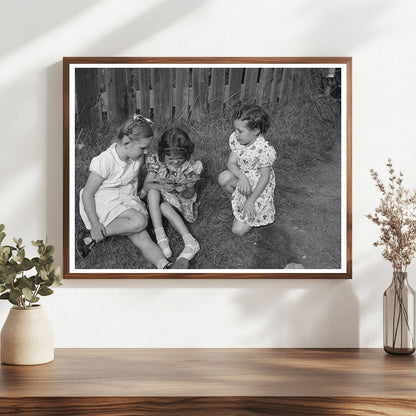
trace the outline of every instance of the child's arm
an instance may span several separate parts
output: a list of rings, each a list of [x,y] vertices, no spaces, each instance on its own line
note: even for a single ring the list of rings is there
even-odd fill
[[[102,183],[104,179],[95,173],[91,171],[90,173],[83,191],[82,195],[82,199],[85,211],[91,224],[91,237],[97,242],[98,242],[104,239],[106,235],[106,230],[104,225],[100,223],[96,210],[95,198],[94,197],[98,189]]]
[[[239,181],[238,186],[239,191],[244,195],[248,196],[251,192],[251,187],[248,179],[244,173],[240,170],[237,164],[237,155],[235,152],[231,151],[227,164],[228,169],[233,175],[237,177]]]
[[[165,180],[159,178],[156,178],[156,175],[152,173],[148,173],[143,184],[143,188],[146,192],[152,189],[159,190],[159,191],[164,190],[168,192],[172,192],[176,185]]]
[[[250,220],[255,217],[256,213],[254,205],[257,199],[265,189],[269,181],[271,173],[271,167],[269,166],[267,167],[260,167],[259,169],[260,173],[260,177],[258,182],[251,195],[247,199],[243,206],[242,212],[243,216],[248,218]]]

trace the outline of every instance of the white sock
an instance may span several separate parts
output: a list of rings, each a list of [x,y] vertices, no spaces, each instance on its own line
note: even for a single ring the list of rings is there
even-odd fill
[[[170,258],[172,256],[172,252],[169,246],[169,241],[165,233],[165,231],[163,227],[159,227],[155,229],[155,231],[157,243],[161,249],[163,253],[166,258]]]
[[[200,247],[198,241],[189,233],[186,234],[182,236],[185,244],[185,246],[184,250],[181,253],[178,258],[184,258],[189,261],[192,260],[197,253],[200,249]]]
[[[169,264],[168,260],[166,259],[160,259],[157,264],[157,269],[164,269],[167,264]]]

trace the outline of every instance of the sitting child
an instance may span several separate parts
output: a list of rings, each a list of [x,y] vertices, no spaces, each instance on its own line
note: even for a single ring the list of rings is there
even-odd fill
[[[76,251],[84,259],[95,245],[111,235],[125,235],[139,248],[145,257],[159,269],[168,267],[169,263],[158,246],[153,241],[146,230],[148,219],[148,213],[144,204],[137,195],[138,185],[138,174],[144,163],[144,158],[153,139],[153,132],[150,120],[140,115],[134,115],[122,124],[116,143],[112,144],[108,149],[92,159],[89,170],[89,175],[85,186],[80,193],[80,214],[86,228],[81,230],[77,237],[76,244]]]
[[[184,243],[184,248],[172,268],[188,268],[189,261],[196,255],[200,248],[198,241],[191,235],[184,221],[192,223],[197,219],[198,213],[197,194],[195,190],[195,185],[199,179],[202,168],[202,162],[190,159],[195,147],[186,132],[178,128],[173,128],[164,132],[158,145],[158,154],[148,156],[146,163],[148,173],[143,186],[144,190],[148,192],[148,208],[154,226],[157,242],[166,258],[172,257],[172,252],[169,246],[169,242],[162,224],[162,215],[167,218],[169,222],[182,236]]]

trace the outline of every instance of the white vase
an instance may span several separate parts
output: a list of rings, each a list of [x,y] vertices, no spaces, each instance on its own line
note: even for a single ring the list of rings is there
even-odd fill
[[[32,365],[48,363],[54,360],[54,342],[53,329],[42,306],[37,305],[25,309],[11,308],[8,315],[1,332],[1,362],[5,364],[16,365]]]

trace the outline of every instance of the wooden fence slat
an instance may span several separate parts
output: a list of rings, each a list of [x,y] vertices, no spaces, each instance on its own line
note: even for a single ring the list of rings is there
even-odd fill
[[[98,117],[101,123],[102,126],[105,121],[107,121],[107,94],[106,89],[105,72],[106,70],[100,67],[97,71],[97,79],[99,92],[98,115]]]
[[[175,105],[175,118],[179,119],[183,119],[188,120],[188,104],[189,82],[189,68],[176,68],[176,99],[174,103]]]
[[[193,68],[192,71],[192,92],[190,104],[191,106],[191,118],[199,118],[201,110],[200,109],[199,90],[199,86],[200,80],[199,82],[200,73],[198,69],[199,68]]]
[[[229,90],[229,94],[227,98],[227,101],[231,104],[235,103],[236,104],[240,104],[241,102],[241,89],[243,68],[231,68],[230,71]]]
[[[127,82],[127,73],[126,68],[117,68],[115,72],[115,87],[116,95],[115,93],[116,100],[116,104],[118,116],[116,120],[118,124],[122,123],[128,116],[127,95],[127,88],[126,90]]]
[[[75,85],[78,116],[79,125],[84,126],[88,126],[93,128],[97,127],[100,123],[101,118],[98,113],[100,108],[99,101],[100,96],[99,91],[98,82],[97,69],[93,68],[76,68]]]
[[[161,110],[160,118],[163,123],[170,123],[172,118],[172,68],[162,68],[161,70],[160,97],[161,105],[160,112]]]
[[[160,99],[161,93],[160,94],[161,86],[161,68],[152,68],[151,71],[151,81],[153,92],[153,98],[154,118],[156,122],[160,122],[161,120],[160,115],[161,117],[161,109],[162,103]]]
[[[136,93],[138,86],[138,69],[134,68],[126,68],[126,78],[127,84],[126,82],[127,92],[127,109],[128,115],[135,114],[137,110]]]
[[[140,90],[139,99],[139,110],[142,115],[146,117],[150,117],[150,70],[147,68],[141,68],[137,71],[139,71],[139,92]]]
[[[208,113],[208,105],[209,87],[208,83],[209,73],[209,69],[207,68],[200,68],[201,72],[200,81],[200,86],[199,91],[200,89],[201,107],[203,116],[206,116]]]
[[[125,102],[126,96],[126,75],[125,69],[109,68],[106,73],[107,106],[108,108],[108,120],[110,124],[114,124],[118,125],[126,118],[127,114]]]
[[[270,111],[272,111],[276,110],[278,104],[280,88],[281,86],[282,72],[283,72],[282,68],[275,68],[273,74],[273,78],[271,87],[270,98],[270,102],[269,107]]]
[[[224,94],[225,72],[225,68],[213,68],[212,75],[211,92],[212,90],[210,109],[212,114],[219,115],[223,112]]]
[[[259,97],[258,104],[262,107],[266,107],[269,105],[271,89],[271,85],[273,73],[273,68],[264,68],[262,71],[262,75],[260,80]]]
[[[195,119],[199,119],[206,115],[208,110],[208,68],[193,68],[192,75],[192,83],[193,95],[192,106],[193,108],[191,117]]]
[[[283,71],[281,85],[280,93],[279,97],[280,97],[278,106],[281,107],[285,106],[288,102],[292,86],[293,75],[294,69],[292,68],[284,68]]]
[[[243,100],[244,103],[254,103],[256,99],[257,81],[257,77],[259,69],[257,68],[247,68],[246,71],[244,83],[244,87]]]

